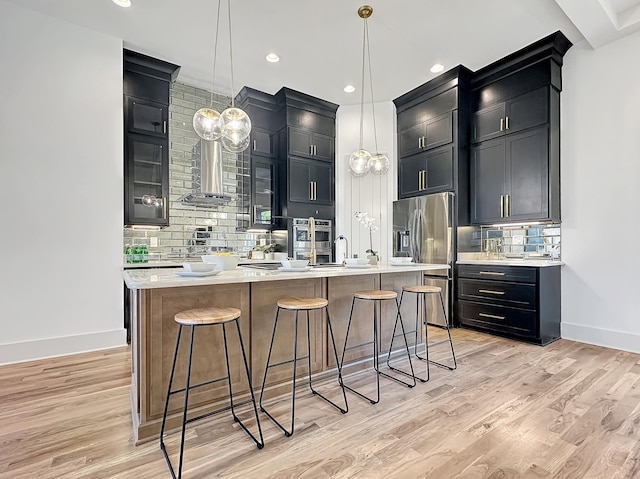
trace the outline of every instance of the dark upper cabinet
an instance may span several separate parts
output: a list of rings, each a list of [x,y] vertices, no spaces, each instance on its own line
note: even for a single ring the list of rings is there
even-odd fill
[[[179,70],[178,66],[124,49],[123,81],[124,141],[124,226],[138,225],[169,226],[169,164],[168,115],[170,83],[175,80]]]
[[[458,197],[455,215],[458,226],[469,223],[469,205],[468,200],[469,182],[469,129],[471,98],[469,88],[472,72],[462,66],[458,66],[394,100],[397,113],[398,165],[398,195],[400,199],[452,190]]]
[[[250,144],[251,152],[262,156],[275,157],[277,153],[277,136],[272,131],[253,126],[251,132],[251,142]]]
[[[290,158],[289,163],[289,176],[291,180],[289,183],[289,191],[288,196],[290,201],[329,205],[333,204],[333,166],[328,163],[322,163],[307,159],[297,158]]]
[[[472,124],[472,142],[479,142],[544,124],[549,121],[549,90],[547,86],[534,91],[480,110],[474,113]]]
[[[312,216],[333,221],[335,217],[335,208],[334,204],[335,192],[334,167],[335,153],[335,119],[338,105],[287,88],[283,88],[275,94],[275,98],[281,113],[282,124],[279,133],[279,142],[278,157],[280,165],[280,201],[283,216],[287,218]]]
[[[557,32],[474,73],[471,85],[472,92],[471,151],[470,176],[470,197],[471,224],[483,224],[534,221],[560,221],[560,92],[562,88],[561,68],[563,56],[572,44],[561,32]]]
[[[452,112],[448,112],[442,115],[401,131],[398,134],[398,140],[399,144],[398,149],[400,158],[412,155],[416,153],[453,142],[453,135]]]
[[[250,206],[251,227],[270,227],[275,219],[272,217],[276,215],[277,201],[276,191],[278,187],[277,180],[277,168],[276,159],[254,155],[251,159],[251,208]]]
[[[471,221],[478,224],[555,219],[555,212],[549,208],[549,144],[548,127],[544,126],[484,142],[472,148],[471,161]]]
[[[404,158],[399,158],[399,197],[405,197],[436,193],[453,189],[453,167],[454,147],[451,145],[446,145],[442,147],[427,151],[423,153]]]
[[[335,153],[334,138],[320,133],[294,128],[288,128],[288,153],[292,155],[307,157],[327,161],[334,161]]]

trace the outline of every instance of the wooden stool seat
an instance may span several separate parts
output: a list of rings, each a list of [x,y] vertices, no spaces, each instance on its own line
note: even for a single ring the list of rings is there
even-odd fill
[[[409,285],[407,286],[403,286],[403,291],[411,292],[416,293],[441,293],[441,288],[437,286],[423,285]]]
[[[393,299],[397,298],[397,294],[395,291],[377,290],[372,290],[368,291],[363,291],[355,292],[354,295],[355,298],[367,300],[382,300]]]
[[[284,298],[277,301],[277,306],[280,308],[290,310],[310,310],[323,308],[328,305],[328,300],[323,298],[293,297]]]
[[[189,326],[200,325],[207,325],[220,324],[235,320],[241,316],[241,311],[236,308],[224,308],[212,307],[210,308],[193,309],[179,312],[175,316],[175,321],[180,324]]]

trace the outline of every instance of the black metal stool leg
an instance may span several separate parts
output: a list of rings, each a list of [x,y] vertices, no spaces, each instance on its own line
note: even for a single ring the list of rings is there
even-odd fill
[[[260,439],[259,440],[251,433],[243,422],[235,415],[235,411],[233,409],[233,401],[232,404],[232,411],[234,419],[244,430],[256,444],[258,449],[262,449],[264,446],[264,441],[260,423],[251,381],[250,372],[247,360],[241,333],[238,318],[235,321],[245,369],[247,377],[249,391],[251,396],[251,401],[255,416]],[[229,387],[231,392],[231,380],[227,350],[226,333],[225,334],[225,352],[227,363],[227,370],[229,378]],[[231,393],[230,397],[233,397]]]
[[[395,301],[397,310],[393,333],[391,339],[389,350],[387,357],[387,365],[389,369],[402,374],[413,379],[413,383],[408,383],[400,379],[383,372],[379,372],[379,374],[402,384],[410,388],[416,386],[416,378],[411,360],[411,357],[405,331],[404,326],[400,312],[400,306],[396,297]],[[390,364],[390,359],[396,328],[399,321],[400,325],[407,355],[409,362],[411,373],[408,373],[397,368],[392,367]]]
[[[171,392],[179,347],[182,329],[182,325],[179,325],[172,365],[165,404],[160,434],[160,446],[172,476],[175,479],[175,474],[164,443],[164,433],[169,402],[170,397],[172,393]]]
[[[401,382],[409,387],[415,386],[415,381],[416,379],[423,383],[427,382],[429,379],[428,371],[426,379],[420,377],[414,374],[413,375],[394,367],[390,364],[392,348],[393,348],[393,340],[395,339],[398,322],[398,316],[397,314],[393,332],[391,337],[391,341],[387,358],[387,365],[389,369],[414,379],[414,384],[410,384],[403,381],[399,381]],[[419,307],[418,301],[416,304],[417,309],[416,314],[416,328],[415,332],[414,355],[419,359],[421,359],[417,352],[418,343]],[[398,311],[400,310],[402,303],[404,292],[402,290],[400,301],[398,305]],[[410,362],[412,373],[414,373],[412,363]],[[422,339],[422,334],[420,328],[420,339]],[[406,334],[405,336],[405,345],[406,343]],[[400,321],[402,325],[402,320],[400,320]]]
[[[345,414],[348,410],[348,405],[345,392],[341,379],[341,372],[339,368],[339,364],[337,355],[337,351],[327,305],[322,309],[324,309],[327,315],[327,322],[330,336],[336,361],[336,365],[338,368],[338,379],[342,392],[345,403],[345,407],[344,409],[315,390],[313,388],[311,374],[310,343],[310,335],[309,312],[307,309],[307,342],[309,354],[308,355],[309,379],[309,386],[312,393],[318,396],[336,408],[342,413]]]
[[[265,411],[262,405],[263,395],[267,377],[270,365],[270,361],[274,342],[278,320],[280,309],[278,306],[276,313],[272,335],[267,360],[266,367],[263,378],[259,400],[259,406],[261,411],[265,413]]]
[[[451,351],[453,360],[453,367],[436,361],[430,360],[428,362],[442,368],[453,370],[457,369],[457,364],[450,331],[448,319],[446,314],[446,310],[441,292],[439,295],[445,322],[444,330],[446,329],[448,336],[448,341],[450,346]],[[445,342],[447,342],[447,340],[444,340],[434,344],[431,346]]]
[[[374,308],[374,320],[373,324],[374,342],[374,355],[373,359],[374,365],[374,369],[376,373],[377,389],[377,399],[373,399],[357,391],[344,383],[342,376],[339,377],[339,381],[341,381],[344,388],[367,400],[372,404],[378,404],[380,397],[378,363],[377,332],[377,318],[375,304],[375,300],[373,304]],[[344,347],[342,355],[342,360],[340,364],[340,371],[342,371],[346,349],[348,341],[348,337],[353,315],[354,308],[356,297],[352,298],[352,305],[346,334]]]

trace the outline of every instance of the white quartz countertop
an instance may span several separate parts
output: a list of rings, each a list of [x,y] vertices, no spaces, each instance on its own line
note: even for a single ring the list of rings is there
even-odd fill
[[[183,258],[156,260],[150,260],[146,263],[125,263],[122,265],[123,269],[132,269],[155,268],[170,268],[181,267],[184,262],[202,262],[201,257],[191,257],[189,258]],[[280,261],[270,260],[257,260],[241,258],[239,262],[240,265],[245,264],[277,263]]]
[[[324,267],[314,268],[301,272],[288,272],[276,270],[267,270],[239,267],[233,270],[225,271],[213,276],[191,277],[180,276],[177,272],[183,270],[178,268],[138,269],[124,269],[123,274],[124,280],[129,289],[146,289],[240,283],[333,277],[355,275],[426,271],[447,269],[448,265],[436,264],[413,263],[408,265],[391,265],[384,262],[377,265],[364,268],[332,267]]]
[[[565,263],[559,260],[529,259],[497,259],[493,260],[487,259],[471,259],[467,260],[458,260],[455,264],[484,265],[513,266],[543,267],[558,266],[563,266]]]

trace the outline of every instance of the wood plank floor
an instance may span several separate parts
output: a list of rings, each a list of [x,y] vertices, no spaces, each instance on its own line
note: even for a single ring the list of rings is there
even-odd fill
[[[494,478],[640,478],[640,355],[563,340],[543,348],[464,330],[453,331],[459,368],[452,372],[432,367],[432,380],[411,390],[381,378],[382,399],[375,407],[349,393],[349,414],[342,415],[301,388],[296,409],[296,433],[286,439],[263,414],[261,418],[266,442],[265,448],[259,451],[226,413],[191,425],[187,432],[184,478],[210,478]],[[133,446],[129,401],[130,363],[128,348],[0,367],[0,478],[108,478],[137,479],[170,477],[157,442]],[[372,376],[363,373],[349,376],[348,382],[373,394]],[[289,404],[285,401],[270,401],[273,414],[289,414]],[[172,457],[177,458],[178,434],[171,434],[167,441]],[[320,391],[335,390],[334,382],[319,386]]]

